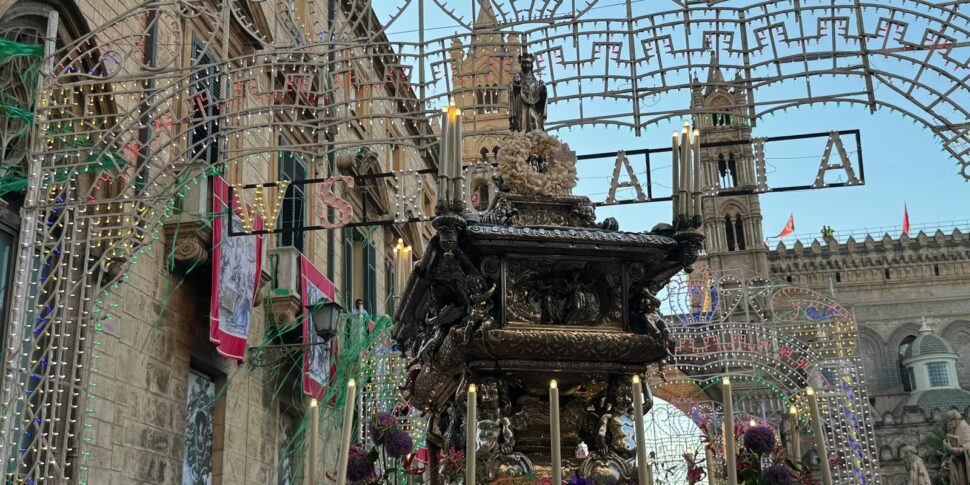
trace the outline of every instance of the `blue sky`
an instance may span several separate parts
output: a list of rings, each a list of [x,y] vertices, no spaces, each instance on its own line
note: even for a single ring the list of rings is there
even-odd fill
[[[970,187],[956,171],[955,161],[941,150],[940,142],[928,130],[895,112],[881,111],[872,114],[862,106],[815,106],[796,109],[760,120],[753,136],[786,135],[852,129],[860,129],[865,163],[866,186],[769,194],[762,196],[763,224],[766,236],[773,236],[783,228],[790,214],[794,214],[797,234],[817,234],[822,225],[832,226],[837,232],[901,225],[904,202],[908,207],[912,226],[938,222],[970,219]],[[669,146],[671,132],[680,122],[651,127],[638,138],[629,130],[598,127],[574,128],[555,132],[579,154]],[[781,143],[770,145],[767,155],[769,185],[783,183],[808,184],[814,179],[826,140],[818,139],[813,143]],[[599,218],[616,216],[624,230],[647,230],[658,222],[670,220],[670,203],[659,202],[598,209]],[[581,180],[576,192],[598,200],[604,199],[612,169],[611,162],[581,162],[579,169]],[[464,30],[430,2],[426,2],[426,39],[441,38]],[[392,40],[416,41],[416,14],[412,11],[399,18],[388,30]],[[616,17],[625,14],[624,2],[602,1],[594,12],[596,17]],[[686,108],[689,100],[685,92],[656,101],[654,110]],[[674,2],[659,0],[655,2],[634,2],[634,15],[675,7]],[[656,160],[653,175],[656,185],[669,184],[669,160]],[[851,87],[846,80],[832,79],[814,86],[818,90],[858,90],[858,81]],[[445,4],[467,19],[471,17],[471,0],[448,0]],[[379,0],[373,5],[384,22],[400,2]],[[784,85],[765,94],[775,99],[802,96],[804,91],[792,86],[789,94]],[[893,101],[890,88],[877,86],[879,99]],[[602,105],[587,108],[609,110],[611,101],[601,101]],[[869,13],[865,18],[867,24],[878,21],[877,14]],[[550,121],[555,121],[558,107],[552,107]],[[889,67],[904,75],[908,73],[901,67]],[[746,2],[730,1],[728,5],[740,5]],[[643,167],[634,163],[634,169],[642,171]]]

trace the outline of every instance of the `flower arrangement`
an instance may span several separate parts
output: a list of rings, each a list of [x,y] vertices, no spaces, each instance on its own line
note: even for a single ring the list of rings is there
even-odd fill
[[[567,160],[560,154],[569,148],[555,137],[539,131],[533,131],[528,133],[514,132],[508,135],[500,142],[497,156],[498,170],[504,189],[514,194],[533,195],[569,195],[576,184],[576,171],[575,160]]]
[[[409,433],[397,426],[397,418],[394,414],[386,412],[379,412],[374,415],[368,425],[368,432],[374,447],[367,451],[362,444],[355,445],[351,450],[348,461],[347,474],[347,480],[352,483],[381,484],[396,483],[399,470],[406,472],[410,469],[404,466],[412,451],[414,445]]]
[[[750,485],[812,485],[816,483],[807,469],[801,464],[789,460],[787,450],[784,446],[777,443],[774,429],[768,426],[760,425],[748,427],[741,435],[743,446],[738,455],[736,463],[739,484]]]

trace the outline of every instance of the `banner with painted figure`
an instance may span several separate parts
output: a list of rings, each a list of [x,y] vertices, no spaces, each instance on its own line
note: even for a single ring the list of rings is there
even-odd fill
[[[304,393],[320,401],[336,372],[336,362],[332,358],[336,351],[335,339],[325,344],[314,330],[310,317],[310,311],[314,305],[322,299],[335,300],[335,285],[315,267],[309,259],[301,255],[301,270],[303,313],[304,317],[302,326],[303,343],[310,345],[304,359],[304,376],[303,383]]]
[[[254,302],[261,272],[262,252],[262,236],[228,237],[228,224],[230,220],[234,230],[242,230],[243,224],[238,214],[233,213],[231,219],[227,217],[230,204],[228,198],[228,184],[224,178],[218,176],[213,178],[213,212],[223,214],[213,219],[212,282],[212,294],[210,304],[210,341],[218,344],[217,351],[225,357],[242,361],[244,357]],[[262,228],[262,219],[255,219],[254,227]]]

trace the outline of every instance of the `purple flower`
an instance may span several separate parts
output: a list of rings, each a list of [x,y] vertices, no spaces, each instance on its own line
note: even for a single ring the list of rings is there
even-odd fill
[[[771,466],[764,470],[762,478],[765,485],[794,485],[794,474],[791,469],[784,465],[777,464]]]
[[[593,481],[585,478],[579,477],[578,475],[574,474],[567,483],[567,485],[595,485]]]
[[[371,438],[373,442],[379,445],[383,443],[388,431],[396,425],[396,418],[393,414],[386,412],[378,412],[374,417],[368,427]]]
[[[347,471],[347,479],[351,482],[357,482],[371,477],[375,472],[374,464],[370,460],[366,453],[353,453],[349,455]]]
[[[748,429],[744,434],[744,444],[745,448],[755,454],[760,455],[772,451],[775,446],[775,434],[772,428],[765,426],[756,426]]]
[[[386,438],[383,445],[385,450],[389,456],[396,459],[400,459],[404,457],[412,451],[413,443],[411,438],[407,432],[396,428],[395,430],[387,434]]]

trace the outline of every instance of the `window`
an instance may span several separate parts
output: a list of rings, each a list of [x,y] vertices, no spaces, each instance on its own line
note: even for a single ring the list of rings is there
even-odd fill
[[[934,272],[935,276],[940,276],[940,271],[939,266],[938,264],[934,264]]]
[[[192,47],[193,76],[192,97],[190,101],[193,128],[190,132],[189,137],[191,162],[203,162],[210,165],[219,162],[219,142],[218,138],[219,126],[218,118],[220,113],[221,91],[220,74],[214,58],[207,46],[198,39],[193,38]]]
[[[741,214],[737,214],[736,216],[726,215],[724,221],[725,231],[728,251],[742,250],[746,249],[743,221]]]
[[[345,308],[353,308],[354,298],[354,290],[353,286],[354,280],[354,228],[344,228],[343,233],[343,257],[344,261],[343,274],[343,288]]]
[[[738,249],[741,250],[746,250],[745,239],[743,221],[741,216],[742,215],[738,214],[735,219],[735,236],[737,241]]]
[[[902,365],[902,361],[907,352],[915,339],[915,336],[907,336],[900,344],[898,348],[899,369],[904,391],[909,392],[914,391],[915,381],[912,368],[907,369]]]
[[[891,274],[889,269],[887,267],[884,272],[885,278],[886,280],[891,279]]]
[[[186,402],[185,438],[184,445],[182,471],[182,485],[211,485],[213,472],[212,467],[213,438],[214,434],[213,413],[215,398],[215,384],[210,376],[191,370],[189,378]]]
[[[733,226],[730,216],[725,216],[725,231],[726,235],[727,247],[729,251],[735,251],[736,247]]]
[[[496,84],[490,87],[489,86],[479,87],[475,89],[476,99],[477,113],[482,114],[490,114],[499,112],[498,103],[499,105],[499,90]]]
[[[287,187],[280,211],[280,220],[279,227],[283,232],[279,234],[278,245],[283,246],[292,246],[302,252],[304,251],[304,233],[302,229],[305,225],[305,186],[292,184]],[[278,171],[280,180],[306,180],[306,165],[304,160],[291,152],[285,151],[280,153]],[[280,145],[284,146],[284,141],[280,140]]]
[[[724,154],[719,153],[717,157],[718,169],[720,181],[720,186],[724,188],[737,187],[736,162],[733,152],[725,159]]]
[[[372,314],[376,313],[378,308],[377,301],[377,288],[378,284],[377,277],[377,270],[376,249],[373,242],[369,242],[366,247],[365,255],[366,259],[366,264],[364,302],[365,308]]]
[[[723,113],[716,113],[712,114],[712,126],[719,127],[728,126],[732,124],[732,116],[728,113],[721,112]]]
[[[947,364],[944,362],[932,362],[927,364],[927,368],[930,385],[932,387],[944,387],[949,386],[949,377],[947,369]]]

